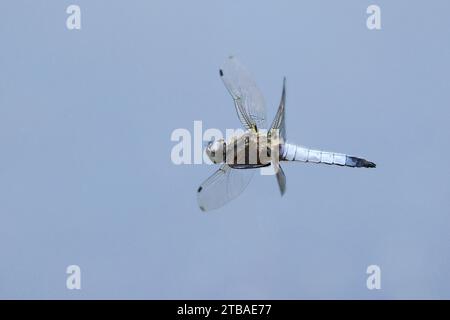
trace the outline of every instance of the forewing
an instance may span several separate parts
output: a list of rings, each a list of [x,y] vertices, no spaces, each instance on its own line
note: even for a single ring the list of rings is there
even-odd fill
[[[214,173],[199,186],[197,194],[198,205],[202,211],[209,211],[221,207],[241,194],[247,186],[254,174],[254,170],[248,169],[233,169],[226,164],[224,164]]]
[[[225,62],[220,70],[220,74],[223,81],[232,98],[233,98],[238,116],[241,122],[246,129],[252,129],[256,131],[261,128],[266,128],[266,109],[263,96],[250,74],[240,62],[235,57],[230,56]]]

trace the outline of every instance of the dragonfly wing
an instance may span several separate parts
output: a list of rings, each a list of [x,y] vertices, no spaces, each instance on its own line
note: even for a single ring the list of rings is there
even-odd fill
[[[285,113],[286,91],[286,78],[284,78],[283,82],[283,86],[282,95],[279,107],[276,115],[273,121],[270,129],[278,129],[279,131],[279,137],[281,138],[282,142],[286,141],[286,134],[285,117]]]
[[[284,172],[279,163],[280,162],[276,162],[276,164],[274,163],[275,166],[277,166],[277,168],[275,168],[276,172],[276,176],[279,188],[282,197],[284,195],[286,188],[286,177]]]
[[[283,144],[286,140],[285,114],[286,92],[286,77],[283,80],[283,86],[282,95],[279,107],[276,115],[273,121],[270,129],[278,129],[278,136]],[[284,195],[286,188],[286,177],[284,172],[279,163],[279,159],[274,159],[274,155],[272,155],[272,164],[276,173],[277,182],[282,197]]]
[[[224,205],[241,194],[247,186],[254,174],[254,170],[248,169],[233,169],[226,164],[224,164],[214,173],[199,186],[197,194],[198,205],[202,211],[207,211],[218,208]]]
[[[246,129],[252,129],[256,131],[260,128],[266,128],[266,109],[263,96],[250,74],[240,62],[235,57],[230,56],[225,62],[220,70],[220,74],[225,86],[234,100],[235,105],[238,116],[241,122]]]

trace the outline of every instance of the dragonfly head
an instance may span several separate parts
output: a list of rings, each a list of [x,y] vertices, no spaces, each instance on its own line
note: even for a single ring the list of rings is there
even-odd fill
[[[216,164],[220,163],[224,161],[223,156],[225,145],[225,143],[223,139],[219,139],[217,140],[213,140],[209,141],[206,147],[206,152],[211,161]]]

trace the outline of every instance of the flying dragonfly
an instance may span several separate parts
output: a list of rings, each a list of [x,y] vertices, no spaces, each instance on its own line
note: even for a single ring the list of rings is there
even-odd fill
[[[284,77],[281,99],[276,115],[268,130],[266,126],[266,110],[263,96],[247,70],[234,56],[229,56],[220,70],[220,77],[233,100],[238,117],[246,131],[227,140],[222,139],[212,140],[207,144],[206,152],[210,160],[216,164],[220,164],[220,168],[201,184],[197,191],[198,205],[202,211],[209,211],[221,207],[241,194],[247,186],[257,168],[272,166],[274,171],[281,195],[285,194],[286,186],[286,177],[280,163],[286,161],[295,161],[352,167],[375,168],[376,164],[362,158],[339,153],[310,149],[302,146],[287,142],[286,135],[285,115],[286,93],[286,81]]]

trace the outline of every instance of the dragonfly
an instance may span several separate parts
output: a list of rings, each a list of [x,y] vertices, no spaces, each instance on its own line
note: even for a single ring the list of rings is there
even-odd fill
[[[245,131],[228,139],[214,139],[208,142],[205,152],[214,164],[220,164],[219,168],[198,187],[197,194],[198,207],[203,211],[208,211],[220,208],[237,197],[246,189],[252,178],[256,169],[271,166],[275,175],[281,196],[285,195],[286,187],[286,176],[281,166],[281,162],[292,161],[360,168],[375,168],[377,164],[362,158],[341,153],[317,150],[287,142],[285,119],[286,91],[286,78],[283,79],[282,95],[277,112],[269,128],[266,127],[266,109],[263,96],[249,72],[235,56],[229,56],[219,70],[220,76],[233,101],[239,119]]]

